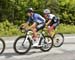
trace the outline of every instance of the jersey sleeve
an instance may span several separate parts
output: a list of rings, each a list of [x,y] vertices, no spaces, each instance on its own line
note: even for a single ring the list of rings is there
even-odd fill
[[[48,19],[51,20],[52,20],[52,17],[49,15],[48,14]]]
[[[39,19],[43,22],[47,21],[45,19],[45,18],[40,15],[39,14]]]
[[[31,17],[29,17],[27,23],[29,24],[31,21]]]
[[[49,20],[52,20],[55,15],[51,14],[49,14],[48,17]]]
[[[40,14],[36,14],[35,17],[34,22],[39,22],[37,23],[45,22],[45,20]]]
[[[35,14],[33,17],[34,17],[33,21],[35,22],[33,23],[37,23],[37,17],[39,16]]]

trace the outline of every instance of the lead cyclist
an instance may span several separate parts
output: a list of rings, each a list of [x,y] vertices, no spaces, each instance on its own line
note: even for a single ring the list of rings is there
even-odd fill
[[[31,26],[28,28],[32,30],[33,34],[33,39],[37,42],[33,43],[33,46],[37,46],[36,47],[39,45],[39,41],[38,37],[37,32],[45,27],[45,18],[43,18],[40,14],[34,13],[34,12],[33,8],[28,8],[27,13],[27,14],[29,17],[29,18],[26,24],[28,25],[32,23],[30,22],[33,22]]]

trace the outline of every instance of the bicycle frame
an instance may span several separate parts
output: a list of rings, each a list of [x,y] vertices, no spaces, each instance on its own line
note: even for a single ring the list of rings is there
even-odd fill
[[[29,31],[30,31],[32,30],[28,30],[26,31],[25,29],[26,34],[25,32],[25,38],[22,44],[22,46],[25,41],[27,37],[28,36],[29,39],[30,37],[28,35],[29,35]]]
[[[34,33],[31,30],[27,30],[27,31],[25,30],[26,33],[25,33],[25,38],[22,44],[22,46],[24,43],[25,42],[26,38],[30,38],[30,40],[33,40],[33,39],[31,39],[30,33]],[[37,33],[40,35],[44,38],[44,35],[43,32],[40,33],[40,32]],[[43,30],[42,30],[43,31]],[[27,36],[28,36],[28,37]],[[40,39],[41,39],[41,38]]]

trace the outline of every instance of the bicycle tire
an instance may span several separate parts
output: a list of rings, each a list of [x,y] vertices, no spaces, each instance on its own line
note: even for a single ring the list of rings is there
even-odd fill
[[[1,55],[4,51],[5,49],[5,44],[4,40],[0,38],[0,40],[3,45],[3,47],[1,51],[0,52]]]
[[[21,36],[17,38],[14,43],[14,51],[19,54],[25,54],[30,50],[31,46],[31,40],[29,38],[27,39],[29,43],[29,46],[27,50],[23,52],[18,51],[16,45],[18,41],[22,38],[27,38],[25,36]]]
[[[64,37],[62,33],[56,33],[53,38],[53,43],[54,47],[59,47],[63,45],[64,41]],[[54,40],[54,39],[57,34],[61,36],[62,37],[62,41],[59,45],[55,45]]]
[[[53,46],[53,39],[49,36],[44,36],[44,40],[46,37],[50,38],[51,42],[51,46],[47,49],[46,50],[42,48],[44,47],[40,47],[40,50],[44,51],[42,52],[46,52],[50,50],[51,50],[51,49]],[[40,46],[42,42],[42,38],[39,43]]]

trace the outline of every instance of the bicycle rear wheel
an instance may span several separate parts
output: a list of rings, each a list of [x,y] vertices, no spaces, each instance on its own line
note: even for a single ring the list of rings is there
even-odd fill
[[[62,33],[56,33],[53,38],[53,41],[54,45],[53,43],[54,47],[60,47],[64,42],[64,37]]]
[[[25,37],[26,36],[21,36],[19,37],[18,37],[14,43],[14,49],[16,53],[21,54],[25,54],[29,51],[31,47],[31,43],[30,39]]]
[[[39,45],[43,46],[42,47],[40,47],[40,51],[41,50],[45,52],[49,51],[52,47],[53,45],[53,41],[51,37],[49,36],[45,36],[43,40],[43,37],[40,41]]]
[[[0,38],[0,54],[2,54],[4,52],[5,48],[5,42],[3,41],[4,40]]]

